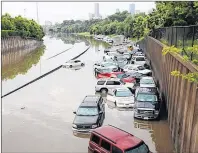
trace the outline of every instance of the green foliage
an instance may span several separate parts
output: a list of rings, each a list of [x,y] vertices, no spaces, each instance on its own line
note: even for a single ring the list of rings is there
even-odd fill
[[[177,48],[174,46],[165,46],[162,51],[162,55],[166,55],[168,53],[180,53],[181,51],[181,49]]]
[[[171,74],[172,76],[181,77],[183,77],[181,78],[189,81],[189,82],[193,82],[198,83],[198,72],[191,73],[183,74],[179,71],[175,70],[176,71],[172,71]]]
[[[15,36],[20,36],[25,38],[27,37],[31,37],[39,40],[43,40],[42,39],[44,36],[43,28],[33,20],[29,20],[20,16],[15,16],[17,17],[13,18],[7,13],[4,15],[2,15],[2,19],[1,21],[2,27],[1,31],[2,37]]]

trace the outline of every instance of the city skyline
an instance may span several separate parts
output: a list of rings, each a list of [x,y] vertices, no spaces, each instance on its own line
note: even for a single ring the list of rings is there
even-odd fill
[[[53,24],[57,22],[60,23],[64,20],[88,20],[89,18],[89,13],[93,12],[94,8],[94,3],[96,2],[78,2],[80,3],[74,2],[38,2],[38,7],[39,23],[43,25],[45,24],[45,21],[49,21],[53,23]],[[24,16],[24,14],[29,19],[33,19],[37,21],[37,9],[36,2],[2,2],[2,14],[7,13],[14,17],[19,15]],[[100,15],[104,18],[116,12],[116,9],[119,9],[120,12],[124,11],[128,11],[129,5],[130,4],[132,4],[128,2],[99,2],[99,5]],[[137,10],[139,10],[142,12],[147,12],[152,9],[156,7],[154,2],[133,2],[136,6]],[[25,14],[24,12],[25,9]]]

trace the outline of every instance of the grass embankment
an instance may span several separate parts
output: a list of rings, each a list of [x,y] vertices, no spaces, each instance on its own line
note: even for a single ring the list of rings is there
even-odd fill
[[[130,38],[128,39],[134,42],[137,42],[142,40],[143,38],[144,40],[144,37],[140,37],[139,40],[136,38]]]

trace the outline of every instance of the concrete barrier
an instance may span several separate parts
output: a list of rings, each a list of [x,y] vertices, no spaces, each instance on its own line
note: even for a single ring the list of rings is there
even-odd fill
[[[151,66],[153,70],[153,73],[159,86],[159,90],[164,98],[168,112],[168,120],[173,142],[175,146],[176,152],[181,153],[198,153],[198,93],[198,88],[196,83],[192,83],[185,80],[180,77],[171,76],[171,71],[178,70],[184,73],[194,72],[198,72],[198,68],[192,64],[188,62],[183,61],[180,55],[170,54],[170,53],[165,56],[162,56],[162,50],[164,45],[157,40],[149,36],[140,42],[140,48],[144,49],[147,57],[151,62]]]

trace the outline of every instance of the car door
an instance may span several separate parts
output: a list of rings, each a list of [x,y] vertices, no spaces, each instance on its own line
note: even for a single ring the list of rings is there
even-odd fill
[[[114,90],[110,90],[107,94],[107,101],[111,102],[115,102],[115,96],[114,92],[115,94]]]
[[[107,81],[106,85],[108,89],[112,89],[115,88],[114,85],[114,81]]]
[[[117,88],[121,86],[123,84],[119,81],[114,81],[114,88]]]

